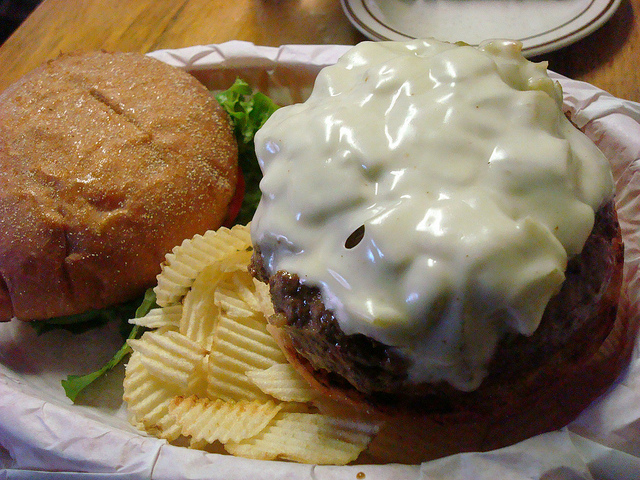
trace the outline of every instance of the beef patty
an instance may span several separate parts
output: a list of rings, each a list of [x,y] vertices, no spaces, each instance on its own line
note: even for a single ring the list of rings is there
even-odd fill
[[[304,362],[321,384],[330,389],[344,389],[353,391],[378,407],[403,405],[422,412],[447,413],[471,408],[475,411],[492,408],[498,396],[508,402],[509,393],[505,393],[516,378],[531,377],[529,382],[518,381],[519,386],[529,384],[532,389],[536,383],[534,377],[544,370],[546,375],[568,364],[578,365],[597,351],[614,324],[622,276],[623,248],[620,229],[613,201],[602,206],[596,213],[594,227],[581,253],[568,261],[565,281],[560,292],[550,300],[538,329],[531,337],[513,333],[506,334],[498,345],[488,369],[489,373],[480,388],[472,392],[461,392],[445,383],[412,385],[407,382],[407,363],[398,350],[361,334],[347,335],[341,329],[332,311],[325,308],[318,287],[303,284],[297,275],[283,271],[267,276],[259,250],[255,252],[250,269],[256,278],[268,282],[276,315],[270,320],[288,336],[287,343],[294,349],[299,361]]]

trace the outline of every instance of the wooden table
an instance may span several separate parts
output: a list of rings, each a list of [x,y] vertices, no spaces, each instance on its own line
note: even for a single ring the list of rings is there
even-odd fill
[[[338,0],[64,0],[45,0],[0,48],[0,89],[4,88],[19,77],[44,61],[55,57],[61,52],[96,49],[148,52],[152,50],[222,42],[234,39],[251,41],[259,45],[276,46],[283,44],[353,44],[366,39],[348,22]],[[589,82],[622,98],[640,101],[640,0],[622,0],[622,4],[607,24],[590,36],[570,46],[537,59],[549,60],[551,69],[573,78]]]

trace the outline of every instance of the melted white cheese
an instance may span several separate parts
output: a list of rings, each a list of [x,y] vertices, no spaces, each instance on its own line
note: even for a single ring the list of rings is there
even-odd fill
[[[326,307],[332,309],[346,334],[361,333],[398,348],[411,361],[410,382],[446,381],[463,391],[477,388],[486,374],[486,365],[504,331],[516,331],[528,336],[536,330],[549,299],[560,289],[568,257],[579,253],[592,228],[595,209],[612,195],[613,187],[609,164],[592,142],[570,124],[561,111],[562,95],[559,85],[547,76],[545,64],[534,64],[521,57],[519,42],[492,40],[477,48],[425,40],[406,42],[363,42],[321,73],[307,102],[279,109],[256,135],[256,149],[264,174],[262,200],[252,224],[253,243],[260,248],[269,274],[281,270],[298,274],[303,282],[320,287]],[[357,235],[351,234],[364,225],[364,235],[354,247]]]

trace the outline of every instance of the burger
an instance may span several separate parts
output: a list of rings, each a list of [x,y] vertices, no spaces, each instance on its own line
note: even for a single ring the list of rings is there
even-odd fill
[[[270,320],[272,332],[290,361],[311,385],[327,396],[384,421],[386,426],[369,449],[380,461],[418,462],[454,452],[497,448],[565,425],[613,383],[629,358],[635,326],[618,306],[622,287],[623,245],[615,208],[614,189],[609,163],[598,149],[562,112],[562,89],[547,73],[546,65],[525,60],[519,42],[496,40],[473,46],[428,40],[404,42],[365,42],[353,48],[336,63],[320,72],[308,101],[277,110],[256,135],[256,151],[263,173],[261,201],[250,228],[255,251],[250,268],[254,276],[269,284],[275,314]]]
[[[184,239],[222,225],[236,189],[238,172],[237,145],[226,113],[202,84],[185,72],[144,55],[133,53],[92,52],[61,55],[23,77],[0,94],[0,320],[35,320],[74,315],[114,305],[137,297],[154,284],[165,254]]]

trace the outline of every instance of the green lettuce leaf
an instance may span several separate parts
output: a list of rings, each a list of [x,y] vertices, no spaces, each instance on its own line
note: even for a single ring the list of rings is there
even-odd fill
[[[245,193],[243,201],[236,223],[246,225],[252,218],[261,196],[259,185],[262,175],[255,152],[254,137],[256,132],[261,128],[264,122],[280,107],[265,94],[254,90],[248,83],[237,78],[233,85],[228,89],[215,94],[217,100],[229,116],[238,143],[239,157],[239,165],[243,175],[245,184]]]
[[[132,318],[141,301],[139,297],[128,302],[97,310],[92,310],[74,315],[55,317],[44,320],[37,320],[29,322],[29,325],[40,335],[52,330],[63,329],[78,334],[82,333],[105,324],[111,321],[124,321],[126,325],[127,320]],[[126,337],[129,334],[128,329],[122,335]]]
[[[131,347],[126,342],[105,365],[98,370],[85,375],[68,375],[66,379],[61,381],[62,386],[64,389],[66,396],[74,402],[79,394],[96,380],[118,365],[131,351]],[[135,312],[135,319],[145,315],[153,308],[157,306],[155,302],[155,294],[151,288],[145,294],[144,299]],[[135,324],[128,335],[128,339],[137,338],[141,333],[142,328]]]

